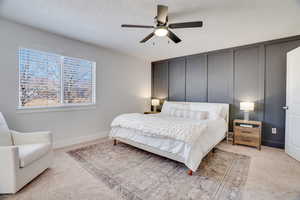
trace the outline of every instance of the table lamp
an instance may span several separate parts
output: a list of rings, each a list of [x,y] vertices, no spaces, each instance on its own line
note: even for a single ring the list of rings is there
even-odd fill
[[[240,102],[240,110],[244,111],[244,120],[249,121],[249,113],[250,111],[254,111],[254,103],[252,102]]]
[[[153,105],[154,112],[157,112],[157,106],[161,105],[160,104],[160,103],[159,99],[152,99],[151,102],[152,107]]]

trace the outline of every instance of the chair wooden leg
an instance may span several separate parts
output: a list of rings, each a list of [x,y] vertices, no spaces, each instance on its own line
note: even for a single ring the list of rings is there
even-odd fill
[[[192,170],[188,170],[188,175],[192,176],[193,175],[193,171]]]
[[[117,145],[117,140],[115,138],[113,141],[113,145]]]

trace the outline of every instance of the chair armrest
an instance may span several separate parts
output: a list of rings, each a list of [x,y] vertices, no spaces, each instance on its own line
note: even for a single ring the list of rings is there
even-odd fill
[[[7,181],[14,180],[16,175],[16,169],[19,168],[19,156],[18,147],[14,146],[0,146],[0,163],[1,161],[0,168],[0,180],[5,180]]]
[[[52,144],[52,136],[51,132],[48,131],[38,132],[22,133],[15,131],[12,130],[10,131],[13,139],[14,144],[17,145],[30,144],[43,143],[47,143]]]

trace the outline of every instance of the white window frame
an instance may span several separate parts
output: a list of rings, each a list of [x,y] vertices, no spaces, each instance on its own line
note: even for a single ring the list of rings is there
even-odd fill
[[[65,109],[66,108],[72,110],[81,110],[86,108],[91,109],[89,108],[94,108],[96,105],[96,62],[85,59],[78,58],[67,56],[56,54],[56,55],[60,56],[61,63],[60,68],[60,102],[62,102],[58,105],[38,106],[22,106],[21,103],[21,82],[20,61],[20,50],[23,49],[27,49],[40,52],[43,53],[49,53],[49,52],[26,48],[20,47],[18,53],[18,60],[19,58],[18,65],[18,97],[18,103],[17,110],[28,110],[29,112],[34,111],[40,112],[49,111],[60,111]],[[77,103],[73,104],[69,103],[69,104],[64,103],[64,79],[63,75],[64,63],[63,61],[65,57],[71,58],[88,61],[92,63],[92,103]]]

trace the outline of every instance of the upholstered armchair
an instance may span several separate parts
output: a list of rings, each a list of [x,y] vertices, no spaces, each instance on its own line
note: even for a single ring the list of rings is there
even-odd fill
[[[50,132],[44,132],[22,133],[14,131],[9,130],[5,120],[2,114],[0,112],[0,194],[11,193],[15,193],[46,169],[50,167],[52,160],[53,153],[52,148],[52,137]]]

